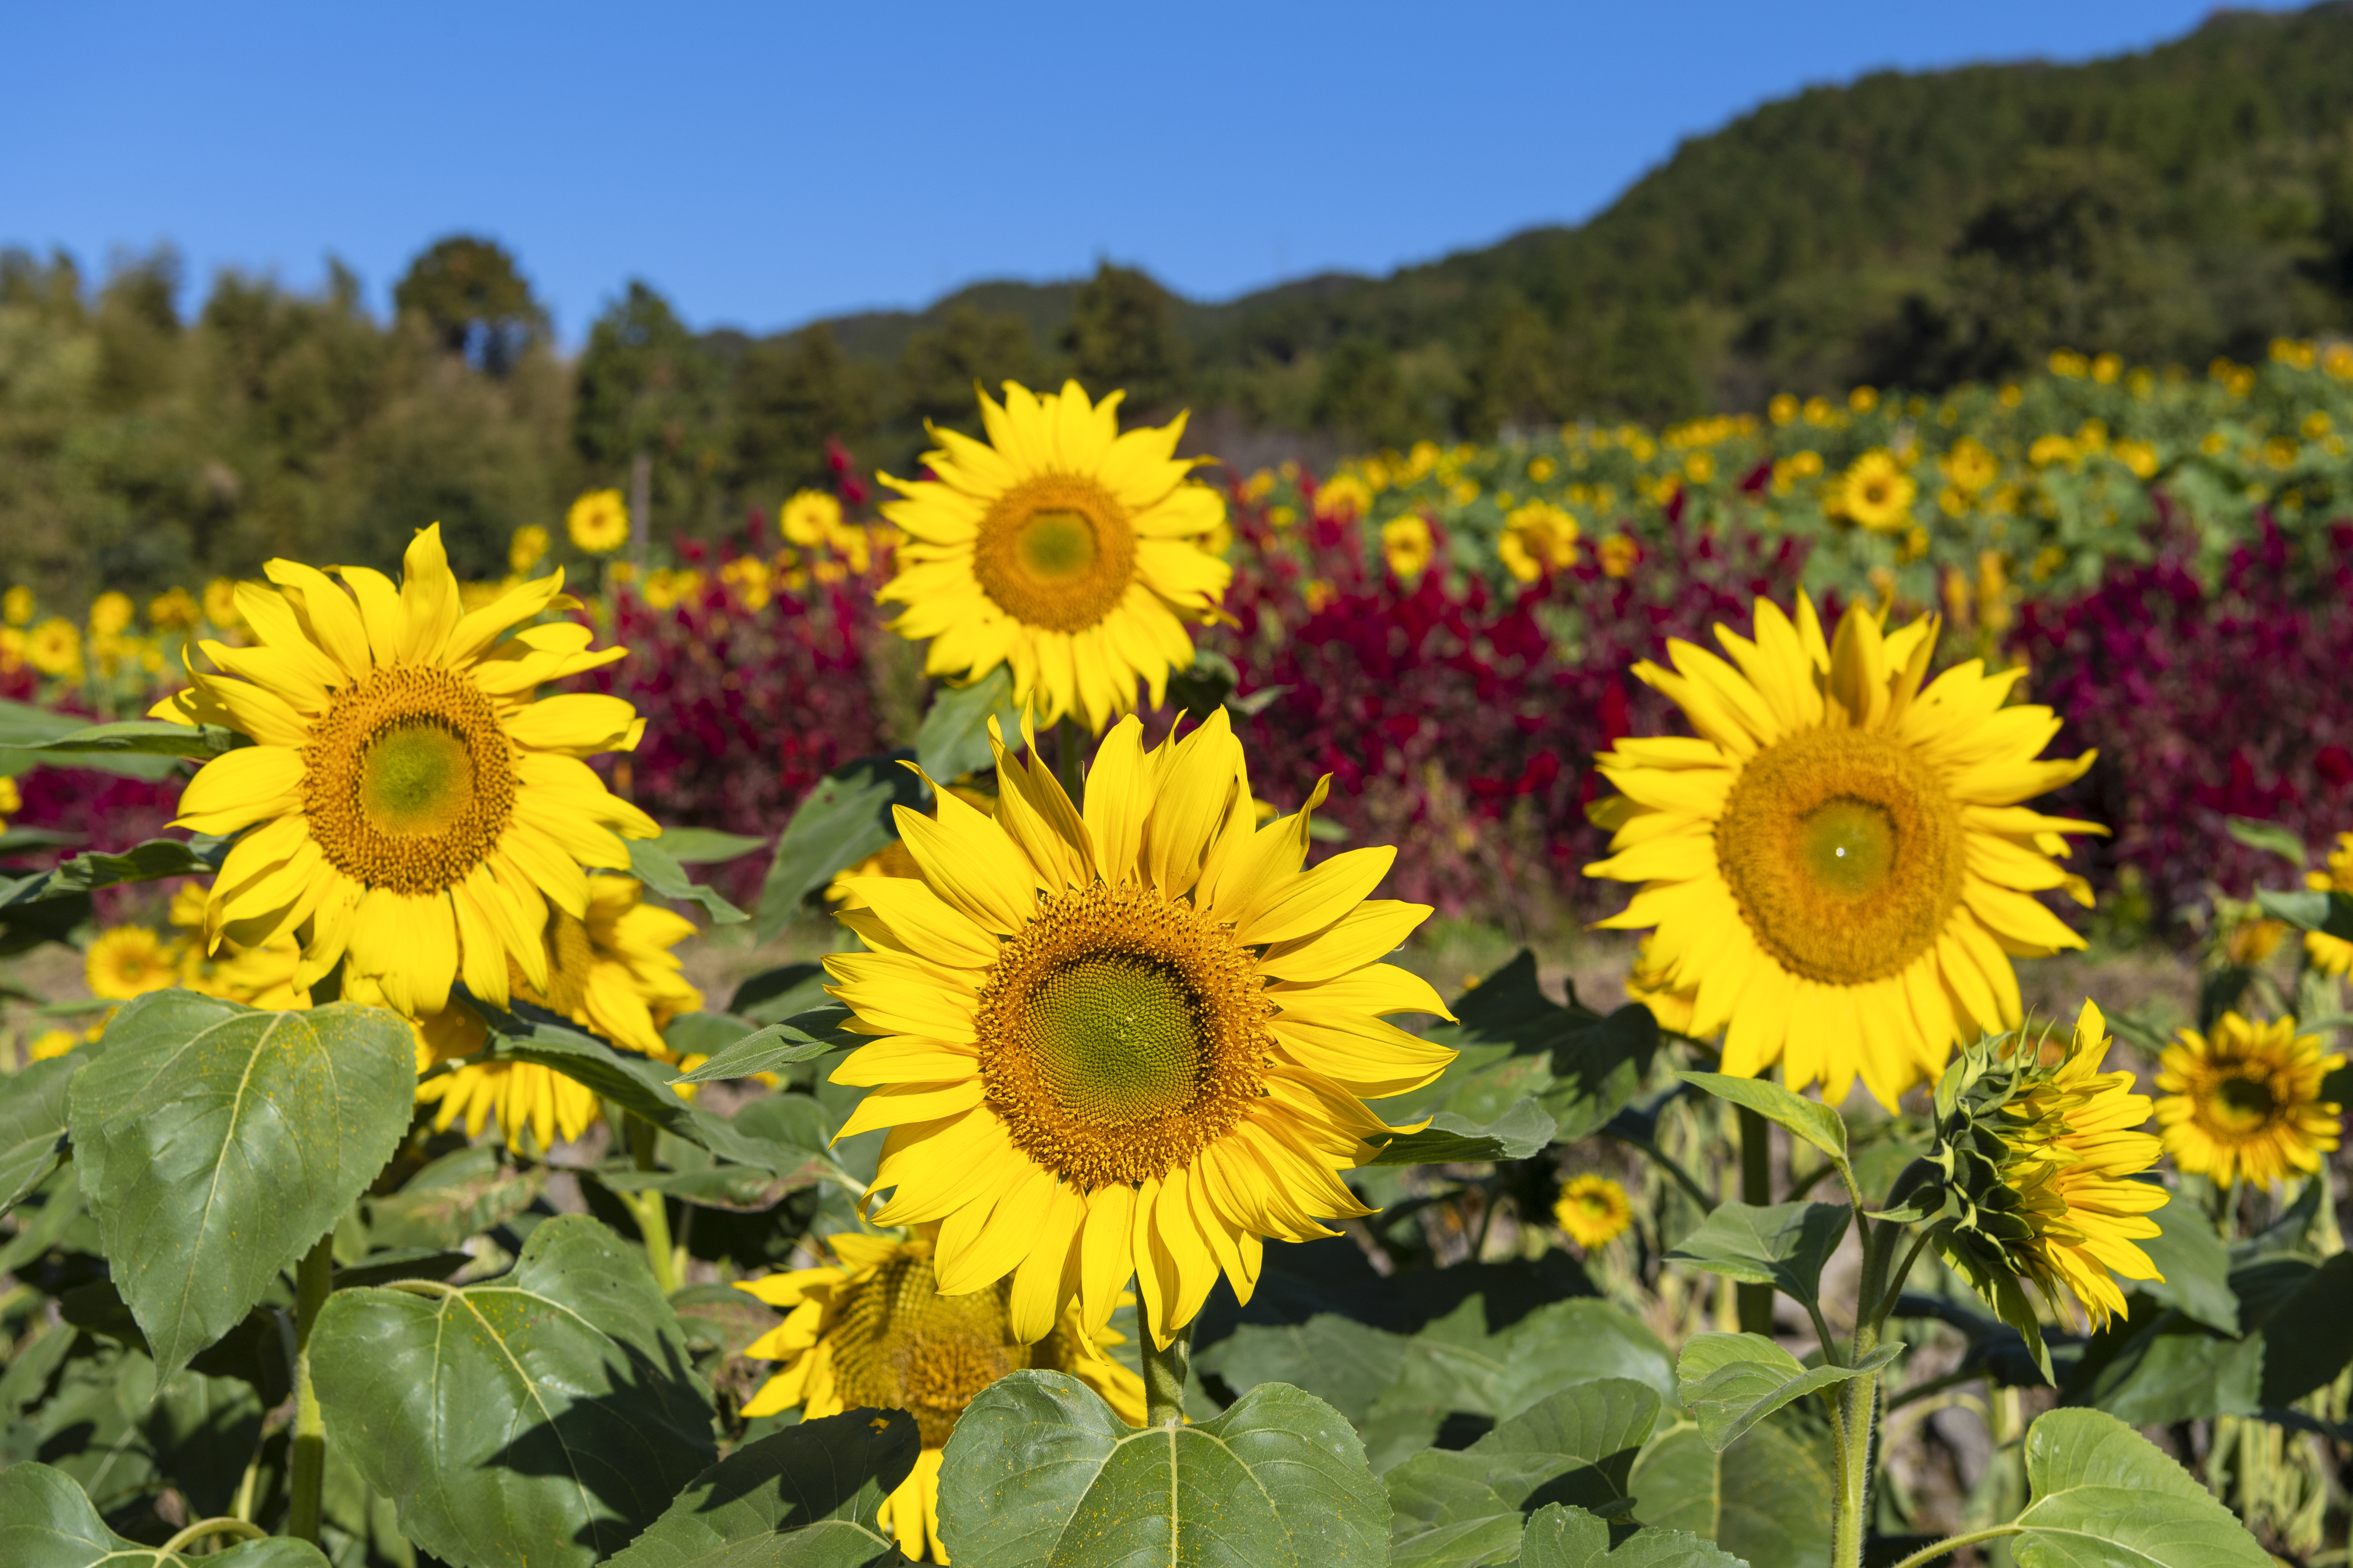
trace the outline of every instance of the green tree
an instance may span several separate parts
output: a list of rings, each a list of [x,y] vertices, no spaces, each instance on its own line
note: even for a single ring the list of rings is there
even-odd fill
[[[509,251],[491,239],[460,235],[442,238],[417,257],[394,291],[396,311],[419,316],[447,350],[496,376],[509,374],[527,352],[548,338],[548,320]]]
[[[721,503],[730,482],[734,447],[725,370],[706,342],[691,331],[663,298],[641,280],[632,279],[622,296],[596,321],[577,367],[573,430],[575,446],[594,482],[626,486],[634,459],[642,452],[652,461],[652,524],[660,533],[677,530],[706,533],[721,521]]]
[[[957,301],[936,328],[917,333],[909,342],[899,366],[898,388],[902,412],[911,421],[938,423],[976,435],[979,426],[974,386],[987,389],[992,396],[1001,395],[1001,384],[1008,379],[1028,383],[1033,373],[1034,353],[1029,327],[1018,317],[984,311],[968,301]]]
[[[1429,433],[1426,416],[1409,394],[1395,353],[1387,343],[1368,335],[1345,339],[1325,357],[1315,384],[1310,415],[1316,426],[1366,446],[1403,447]]]
[[[1124,388],[1127,411],[1155,415],[1172,412],[1183,402],[1188,357],[1177,330],[1176,298],[1145,273],[1103,262],[1077,296],[1061,344],[1072,356],[1077,377],[1094,398]]]

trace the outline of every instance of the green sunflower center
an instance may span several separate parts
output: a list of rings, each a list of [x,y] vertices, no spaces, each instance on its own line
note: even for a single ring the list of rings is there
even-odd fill
[[[392,835],[429,834],[445,831],[472,801],[474,771],[463,741],[445,728],[429,721],[395,726],[375,739],[361,765],[361,799],[369,820],[379,831]]]
[[[1091,478],[1047,473],[1014,485],[990,506],[976,532],[973,565],[975,578],[993,603],[1024,625],[1045,630],[1077,633],[1098,624],[1121,603],[1134,574],[1136,541],[1125,510],[1109,491]]]
[[[1791,736],[1749,760],[1731,791],[1715,833],[1719,868],[1758,942],[1789,972],[1830,985],[1856,985],[1896,974],[1936,942],[1959,896],[1965,847],[1957,805],[1929,765],[1891,735],[1873,731],[1828,728]]]
[[[1099,553],[1092,521],[1077,512],[1056,510],[1034,512],[1019,529],[1015,542],[1015,552],[1022,568],[1033,577],[1045,581],[1065,581],[1083,576],[1094,564]]]
[[[1195,1099],[1203,1051],[1196,1002],[1176,974],[1161,964],[1127,954],[1083,957],[1046,977],[1030,999],[1039,1079],[1060,1105],[1074,1116],[1092,1121],[1137,1120],[1168,1114]]]

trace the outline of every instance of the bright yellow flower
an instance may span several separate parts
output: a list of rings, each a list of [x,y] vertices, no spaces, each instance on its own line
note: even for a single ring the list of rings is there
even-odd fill
[[[786,541],[805,550],[824,546],[842,524],[842,510],[839,499],[829,492],[805,489],[795,493],[779,510],[779,529]]]
[[[1692,995],[1677,992],[1666,984],[1662,969],[1652,962],[1651,952],[1656,933],[1644,935],[1625,983],[1627,999],[1649,1008],[1661,1029],[1686,1035],[1691,1034],[1694,1015]]]
[[[2180,1169],[2226,1185],[2240,1178],[2262,1185],[2275,1185],[2293,1173],[2318,1172],[2321,1155],[2337,1147],[2341,1106],[2320,1099],[2324,1079],[2348,1060],[2343,1054],[2322,1055],[2317,1035],[2296,1035],[2293,1017],[2258,1023],[2227,1011],[2209,1036],[2183,1028],[2177,1044],[2166,1048],[2157,1083],[2165,1092],[2155,1107],[2166,1148]]]
[[[84,1041],[82,1037],[66,1029],[51,1029],[29,1044],[27,1054],[30,1061],[48,1060],[68,1054]]]
[[[611,795],[580,758],[635,745],[644,723],[621,699],[581,692],[531,700],[540,684],[612,662],[623,650],[588,651],[591,631],[572,622],[526,626],[559,593],[562,573],[522,585],[463,616],[437,526],[420,531],[407,551],[401,586],[367,568],[340,567],[343,585],[301,563],[275,559],[265,569],[277,588],[241,584],[237,606],[259,641],[254,647],[202,645],[222,674],[196,673],[195,688],[157,703],[153,717],[224,724],[258,742],[207,762],[182,794],[178,824],[201,833],[238,836],[210,893],[206,931],[253,949],[291,934],[305,944],[296,985],[305,990],[342,960],[348,978],[375,981],[392,1006],[415,1017],[442,1010],[455,981],[503,1005],[512,957],[535,987],[548,983],[542,938],[551,904],[578,921],[589,912],[589,868],[627,868],[622,836],[649,837],[659,830],[640,810]]]
[[[243,624],[237,602],[237,583],[223,576],[210,581],[204,591],[202,603],[204,618],[215,627],[224,630],[232,629]]]
[[[1545,574],[1575,565],[1579,528],[1572,513],[1541,500],[1529,502],[1506,516],[1504,531],[1498,541],[1497,552],[1508,571],[1520,582],[1533,582]]]
[[[1830,485],[1823,497],[1826,509],[1875,532],[1899,532],[1911,524],[1911,510],[1917,495],[1917,483],[1888,450],[1874,447],[1861,456]]]
[[[1632,538],[1621,532],[1604,537],[1597,545],[1597,553],[1605,574],[1612,578],[1621,579],[1630,575],[1641,558],[1641,548]]]
[[[29,623],[35,610],[35,597],[29,586],[20,584],[10,586],[0,597],[0,620],[12,626],[23,626]]]
[[[0,776],[0,828],[5,828],[7,818],[22,809],[22,798],[17,786],[13,777]]]
[[[2339,834],[2335,847],[2327,858],[2327,869],[2306,872],[2306,887],[2317,890],[2334,890],[2353,893],[2353,833]],[[2306,954],[2315,965],[2331,975],[2342,976],[2353,970],[2353,942],[2314,931],[2304,937]]]
[[[105,637],[119,634],[128,627],[134,616],[133,605],[127,595],[118,591],[109,591],[100,595],[92,604],[89,617],[89,627],[93,636]]]
[[[1974,496],[1991,485],[2000,475],[2000,463],[1993,454],[1972,437],[1962,437],[1938,461],[1939,468],[1953,486],[1968,495]]]
[[[197,624],[201,612],[196,600],[183,587],[174,586],[151,599],[147,613],[149,623],[159,630],[185,630],[192,628]]]
[[[851,1055],[832,1079],[872,1089],[839,1135],[892,1127],[874,1186],[896,1191],[873,1217],[881,1225],[940,1222],[940,1289],[963,1295],[1012,1275],[1012,1331],[1026,1343],[1050,1331],[1075,1293],[1090,1330],[1102,1327],[1130,1273],[1137,1275],[1147,1328],[1163,1346],[1196,1315],[1221,1272],[1247,1301],[1260,1275],[1262,1237],[1299,1240],[1333,1234],[1319,1219],[1367,1213],[1337,1178],[1393,1132],[1362,1103],[1429,1084],[1454,1056],[1379,1020],[1381,1014],[1446,1011],[1428,983],[1381,960],[1429,915],[1424,905],[1366,900],[1395,857],[1388,847],[1345,851],[1303,873],[1309,815],[1326,794],[1321,783],[1300,811],[1257,829],[1242,751],[1221,709],[1196,731],[1146,753],[1133,718],[1113,728],[1094,756],[1082,815],[1046,769],[996,745],[1001,795],[993,819],[943,794],[936,822],[901,808],[897,825],[924,879],[868,879],[855,889],[869,906],[839,916],[875,950],[825,961],[858,1031],[885,1037]]]
[[[1316,491],[1314,503],[1318,515],[1338,517],[1364,517],[1371,509],[1372,492],[1364,481],[1351,475],[1343,474],[1323,483]]]
[[[1433,541],[1426,521],[1417,513],[1408,513],[1383,525],[1381,538],[1384,556],[1389,571],[1402,581],[1411,583],[1428,567],[1433,552]]]
[[[1843,1100],[1858,1074],[1883,1105],[1943,1067],[1954,1041],[2016,1025],[2021,1009],[2010,957],[2084,945],[2031,895],[2062,887],[2088,905],[2089,886],[2058,868],[2067,834],[2099,830],[2083,823],[2041,816],[2018,804],[2080,776],[2094,759],[2037,760],[2060,724],[2047,707],[2001,705],[2022,669],[1989,676],[1972,659],[1926,684],[1936,626],[1926,617],[1891,634],[1861,607],[1851,608],[1828,643],[1810,599],[1800,594],[1796,623],[1768,600],[1757,602],[1753,641],[1716,626],[1733,664],[1679,639],[1670,645],[1674,671],[1640,663],[1633,673],[1679,704],[1698,735],[1624,740],[1599,759],[1601,773],[1622,793],[1593,807],[1594,821],[1614,831],[1612,857],[1586,874],[1643,884],[1628,908],[1603,926],[1656,930],[1649,954],[1666,984],[1694,998],[1694,1033],[1727,1029],[1723,1070],[1753,1077],[1780,1060],[1792,1089],[1820,1081],[1831,1104]]]
[[[1224,502],[1214,489],[1187,478],[1197,461],[1173,456],[1185,422],[1119,432],[1116,392],[1092,405],[1075,381],[1058,393],[1039,395],[1008,382],[1003,405],[981,395],[987,445],[944,427],[932,432],[943,447],[923,457],[936,479],[913,481],[880,477],[903,498],[882,510],[910,540],[899,552],[903,565],[880,596],[908,606],[892,625],[903,637],[929,641],[925,673],[975,679],[1003,664],[1012,668],[1016,703],[1033,705],[1043,721],[1081,714],[1094,730],[1134,708],[1140,679],[1155,708],[1164,702],[1168,671],[1190,666],[1194,651],[1184,621],[1214,619],[1232,569],[1199,543],[1225,521]]]
[[[510,541],[510,570],[518,574],[528,572],[546,556],[551,546],[551,537],[545,528],[536,524],[526,524],[515,530]]]
[[[1034,1343],[1012,1332],[1008,1284],[949,1297],[939,1293],[929,1236],[905,1240],[842,1232],[828,1238],[832,1263],[738,1283],[737,1288],[788,1313],[785,1322],[747,1347],[746,1355],[786,1363],[744,1408],[747,1416],[772,1415],[798,1406],[805,1421],[862,1406],[907,1410],[916,1422],[921,1450],[913,1472],[884,1502],[878,1523],[913,1561],[948,1562],[938,1531],[938,1480],[944,1447],[962,1413],[987,1385],[1013,1371],[1036,1368],[1071,1373],[1103,1397],[1130,1426],[1142,1426],[1146,1415],[1142,1380],[1103,1352],[1124,1337],[1103,1326],[1090,1332],[1071,1310]]]
[[[247,948],[223,938],[208,954],[201,936],[209,899],[208,883],[193,879],[183,884],[175,893],[169,912],[170,922],[195,934],[182,944],[179,984],[199,993],[268,1010],[302,1009],[311,1006],[309,991],[295,988],[294,978],[301,963],[301,946],[290,937],[280,937],[259,948]]]
[[[81,647],[79,635],[70,622],[54,617],[32,629],[27,637],[25,658],[36,669],[47,676],[60,678],[79,672],[81,663]]]
[[[2113,456],[2138,479],[2147,479],[2154,476],[2160,466],[2159,457],[2155,447],[2147,443],[2127,438],[2117,441],[2113,447]]]
[[[628,508],[618,489],[607,489],[585,492],[573,502],[566,515],[566,531],[574,546],[590,553],[607,553],[619,548],[628,541],[630,521]]]
[[[85,975],[92,995],[118,1001],[172,987],[178,982],[179,944],[168,942],[153,930],[142,926],[123,926],[107,929],[93,939],[85,955]]]
[[[1631,1224],[1632,1211],[1629,1196],[1617,1182],[1598,1174],[1587,1173],[1571,1178],[1563,1187],[1553,1212],[1556,1223],[1580,1248],[1589,1251],[1605,1245],[1624,1232]]]

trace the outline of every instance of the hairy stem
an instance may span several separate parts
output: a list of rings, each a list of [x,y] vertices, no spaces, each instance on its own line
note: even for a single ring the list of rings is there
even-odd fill
[[[1769,1125],[1760,1112],[1745,1106],[1736,1107],[1740,1140],[1742,1203],[1763,1206],[1771,1203]],[[1771,1336],[1773,1287],[1743,1282],[1736,1285],[1736,1298],[1738,1324],[1742,1331]]]
[[[315,1544],[319,1543],[323,1484],[325,1437],[322,1414],[313,1385],[310,1349],[316,1321],[330,1294],[333,1264],[332,1229],[318,1241],[298,1266],[295,1321],[295,1416],[291,1435],[289,1534]]]
[[[1868,1524],[1868,1498],[1878,1416],[1879,1374],[1873,1372],[1839,1384],[1836,1400],[1837,1476],[1832,1503],[1833,1532],[1831,1568],[1861,1568]],[[1857,1365],[1876,1348],[1887,1306],[1889,1255],[1903,1233],[1897,1225],[1886,1223],[1863,1231],[1863,1261],[1858,1294],[1856,1325],[1849,1347],[1846,1365]]]
[[[1144,1332],[1143,1368],[1146,1396],[1146,1426],[1155,1428],[1172,1422],[1184,1422],[1184,1393],[1189,1369],[1189,1354],[1194,1327],[1190,1323],[1177,1331],[1166,1349],[1155,1349],[1149,1329]]]

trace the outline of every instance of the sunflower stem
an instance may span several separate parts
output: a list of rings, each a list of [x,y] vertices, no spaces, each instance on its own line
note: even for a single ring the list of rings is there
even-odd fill
[[[1084,783],[1082,766],[1083,739],[1080,723],[1074,716],[1066,713],[1060,721],[1058,731],[1057,777],[1074,805],[1082,805]]]
[[[1760,1207],[1771,1203],[1769,1125],[1760,1112],[1745,1106],[1736,1107],[1741,1147],[1741,1202]],[[1741,1282],[1736,1288],[1736,1313],[1741,1331],[1771,1336],[1773,1286]]]
[[[1195,1326],[1189,1323],[1177,1331],[1166,1348],[1155,1350],[1148,1328],[1145,1333],[1143,1369],[1146,1395],[1146,1426],[1155,1428],[1172,1423],[1183,1424],[1185,1390],[1189,1370],[1189,1352]]]
[[[1839,1384],[1834,1411],[1834,1436],[1838,1459],[1832,1513],[1833,1535],[1831,1568],[1861,1568],[1864,1542],[1868,1532],[1868,1496],[1878,1415],[1879,1373],[1871,1373]],[[1903,1232],[1896,1225],[1883,1224],[1865,1234],[1862,1276],[1857,1300],[1857,1319],[1845,1363],[1857,1365],[1876,1348],[1883,1315],[1890,1253]]]
[[[620,1194],[640,1230],[642,1243],[658,1288],[666,1298],[679,1289],[678,1268],[662,1192],[649,1189]],[[625,1117],[634,1167],[640,1172],[656,1171],[657,1129],[634,1114]]]
[[[289,1535],[319,1544],[323,1490],[325,1435],[322,1412],[313,1386],[310,1347],[315,1322],[332,1289],[333,1231],[330,1229],[301,1259],[297,1271],[294,1374],[296,1408],[291,1436]]]

